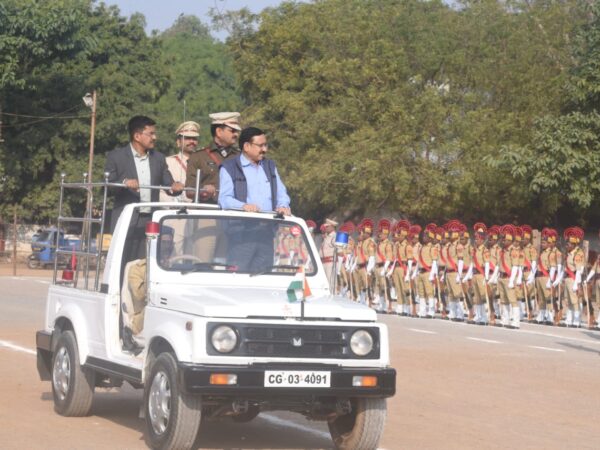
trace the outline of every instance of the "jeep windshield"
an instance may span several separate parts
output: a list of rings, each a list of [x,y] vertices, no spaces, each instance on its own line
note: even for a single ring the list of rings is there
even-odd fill
[[[246,273],[254,275],[294,275],[302,266],[307,274],[315,274],[316,264],[306,236],[302,228],[296,223],[265,218],[202,216],[182,214],[162,217],[157,251],[159,266],[165,270],[184,273],[205,272],[221,273],[226,272]]]

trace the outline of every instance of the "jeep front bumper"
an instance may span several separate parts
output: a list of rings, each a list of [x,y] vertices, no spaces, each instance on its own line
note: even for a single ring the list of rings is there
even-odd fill
[[[248,366],[216,365],[211,366],[188,363],[179,363],[180,384],[187,393],[208,395],[229,396],[258,396],[262,397],[277,396],[362,397],[392,397],[395,393],[396,370],[392,368],[346,368],[337,366],[321,365],[307,365],[257,364]],[[330,387],[265,387],[265,372],[274,370],[309,371],[326,371],[331,374]],[[229,374],[237,376],[237,383],[229,385],[215,385],[210,382],[211,376],[216,374]],[[353,386],[353,377],[364,376],[376,377],[377,381],[376,386],[364,387]]]

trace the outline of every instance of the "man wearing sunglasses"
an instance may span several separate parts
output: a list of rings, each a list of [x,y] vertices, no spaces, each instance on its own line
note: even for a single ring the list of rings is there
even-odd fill
[[[187,167],[185,187],[196,188],[197,169],[200,169],[200,187],[203,191],[198,198],[201,203],[217,203],[219,186],[219,168],[223,161],[233,158],[239,154],[237,143],[241,129],[239,122],[240,114],[236,112],[222,112],[209,115],[211,122],[211,133],[213,141],[210,145],[191,155]],[[193,199],[195,193],[188,191],[187,196]]]

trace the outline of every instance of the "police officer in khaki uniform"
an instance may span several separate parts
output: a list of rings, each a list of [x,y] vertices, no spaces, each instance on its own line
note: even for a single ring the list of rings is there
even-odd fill
[[[523,256],[523,278],[524,282],[523,286],[524,296],[527,303],[526,308],[528,321],[533,323],[533,311],[538,309],[537,299],[538,297],[536,289],[535,278],[537,271],[538,252],[532,242],[532,228],[528,225],[522,225],[521,228],[523,232],[522,240]]]
[[[464,249],[459,240],[461,225],[458,221],[454,220],[448,223],[449,239],[449,245],[447,251],[447,265],[445,278],[448,294],[449,319],[453,321],[464,321],[464,311],[461,302],[463,299],[464,294],[461,287],[462,275],[464,264],[463,258],[464,254]]]
[[[549,244],[549,239],[551,235],[549,228],[543,228],[541,234],[541,251],[538,258],[537,267],[535,278],[537,297],[538,301],[536,321],[539,325],[548,322],[552,322],[548,312],[551,306],[552,301],[551,294],[550,271],[552,266],[551,257],[552,250]]]
[[[196,188],[196,182],[197,170],[200,169],[200,188],[204,190],[200,195],[200,202],[217,204],[219,183],[219,168],[223,161],[233,158],[239,154],[237,145],[241,127],[239,122],[240,114],[236,112],[222,112],[208,115],[212,121],[211,127],[212,143],[208,146],[193,154],[188,161],[186,176],[186,187]],[[194,192],[188,192],[189,198],[194,198]]]
[[[324,232],[323,235],[323,239],[319,248],[319,253],[330,287],[332,287],[335,274],[333,272],[334,264],[335,246],[336,228],[338,224],[334,219],[326,219],[323,225]]]

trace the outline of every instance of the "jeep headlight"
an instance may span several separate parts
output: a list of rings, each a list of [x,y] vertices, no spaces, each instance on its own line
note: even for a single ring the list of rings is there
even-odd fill
[[[232,327],[226,325],[222,325],[215,328],[212,333],[211,337],[211,341],[213,346],[218,352],[223,353],[229,353],[236,347],[238,338],[236,332]]]
[[[358,356],[364,356],[368,354],[372,351],[373,347],[373,339],[370,333],[364,330],[356,330],[352,335],[350,341],[350,346],[353,353]]]

